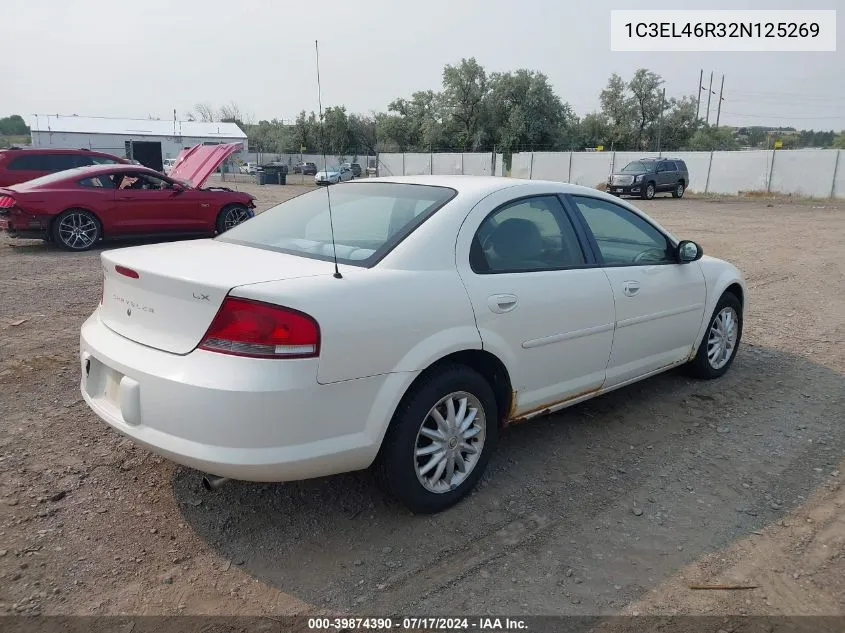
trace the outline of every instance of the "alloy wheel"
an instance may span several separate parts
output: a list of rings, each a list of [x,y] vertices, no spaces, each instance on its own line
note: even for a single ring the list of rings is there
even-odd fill
[[[736,346],[738,336],[739,324],[737,314],[733,307],[724,307],[712,321],[708,335],[707,346],[707,355],[709,364],[713,369],[718,370],[725,366],[730,359]]]
[[[483,408],[478,398],[467,392],[460,391],[452,393],[440,399],[430,410],[420,426],[415,443],[413,459],[418,480],[426,490],[436,493],[445,493],[458,487],[473,471],[481,455],[485,440],[487,422]]]
[[[95,221],[88,214],[77,212],[71,212],[61,218],[58,228],[58,234],[61,241],[69,248],[75,250],[83,250],[92,246],[97,239],[99,230]]]

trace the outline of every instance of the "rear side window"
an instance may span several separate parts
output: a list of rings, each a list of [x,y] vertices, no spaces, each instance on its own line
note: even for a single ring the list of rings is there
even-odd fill
[[[45,168],[52,172],[62,171],[92,164],[90,158],[81,155],[73,154],[53,154],[44,156],[47,167]]]
[[[95,164],[117,164],[120,162],[114,159],[102,156],[89,156],[90,160]],[[173,162],[171,159],[171,163]]]
[[[584,255],[572,224],[556,196],[539,196],[513,201],[491,213],[480,225],[470,249],[470,264],[475,273],[521,273],[577,267],[585,263]]]
[[[24,154],[13,159],[9,165],[8,170],[18,170],[23,171],[27,170],[40,171],[47,171],[45,156],[37,154]]]
[[[115,189],[115,184],[111,176],[107,175],[101,175],[84,179],[78,182],[80,185],[85,187]]]

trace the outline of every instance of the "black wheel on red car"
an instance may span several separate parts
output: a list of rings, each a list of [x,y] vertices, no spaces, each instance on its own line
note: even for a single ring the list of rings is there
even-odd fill
[[[86,251],[93,247],[102,236],[101,226],[98,218],[88,211],[83,209],[69,209],[58,216],[52,224],[52,241],[68,251]]]
[[[216,224],[217,232],[222,233],[247,220],[254,216],[254,212],[245,205],[233,204],[223,208],[218,216]]]

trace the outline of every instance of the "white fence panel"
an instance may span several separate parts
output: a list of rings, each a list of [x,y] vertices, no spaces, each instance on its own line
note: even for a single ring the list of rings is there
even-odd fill
[[[834,196],[839,197],[845,197],[845,150],[838,150],[838,162],[836,169],[833,185]]]
[[[463,154],[463,172],[465,175],[486,176],[495,175],[492,166],[493,155],[489,152],[480,153],[467,153]]]
[[[694,192],[704,192],[710,160],[710,152],[672,152],[668,157],[681,159],[686,163],[689,174],[689,182],[686,186],[687,189]]]
[[[830,196],[836,162],[836,153],[828,150],[792,150],[790,151],[775,151],[771,179],[771,191],[781,191],[803,196],[826,197]]]
[[[533,165],[531,169],[531,178],[537,180],[547,180],[552,181],[567,182],[569,178],[570,162],[570,153],[564,152],[535,152],[533,156]]]
[[[432,164],[432,173],[436,175],[461,175],[463,170],[462,161],[462,154],[458,153],[436,153],[431,156]]]
[[[530,153],[516,153],[512,154],[511,167],[510,176],[516,178],[529,178],[531,173],[531,166],[532,154]]]
[[[402,176],[404,169],[403,153],[381,153],[379,155],[378,176]]]
[[[405,164],[404,175],[426,175],[432,173],[432,154],[426,153],[404,153]]]
[[[504,169],[504,158],[503,154],[499,153],[500,154],[496,154],[496,158],[495,173],[496,176],[505,176]]]
[[[611,162],[611,152],[584,152],[582,153],[572,153],[572,160],[570,180],[571,183],[591,187],[595,187],[601,183],[605,183],[610,172]]]
[[[741,191],[765,191],[767,187],[767,180],[769,172],[770,159],[772,152],[763,150],[753,150],[749,151],[714,151],[710,171],[709,184],[706,190],[711,193],[737,194]]]

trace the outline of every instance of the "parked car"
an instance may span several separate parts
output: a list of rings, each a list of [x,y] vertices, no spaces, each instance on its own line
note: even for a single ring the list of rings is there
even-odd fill
[[[643,158],[629,163],[619,172],[615,172],[608,177],[607,187],[609,192],[620,196],[625,195],[637,196],[647,199],[652,199],[657,192],[670,192],[674,198],[682,198],[689,183],[689,175],[687,167],[684,161],[680,159],[662,158]]]
[[[335,184],[346,181],[351,180],[353,177],[352,169],[348,166],[341,165],[319,171],[315,175],[315,184],[320,185],[326,185]]]
[[[72,169],[52,174],[10,187],[0,188],[0,231],[5,229],[11,237],[45,239],[71,251],[87,251],[101,239],[173,234],[196,235],[219,234],[254,215],[254,196],[224,188],[203,188],[207,178],[227,156],[241,148],[240,144],[216,145],[199,145],[184,153],[184,157],[168,176],[152,169],[125,164],[106,164]]]
[[[325,191],[311,191],[283,203],[213,239],[103,251],[104,299],[81,328],[81,393],[90,408],[110,426],[170,460],[213,474],[204,480],[215,488],[223,477],[265,482],[299,480],[374,466],[387,489],[415,512],[434,512],[452,505],[471,490],[483,472],[504,425],[543,415],[681,365],[703,379],[720,377],[731,367],[740,342],[747,289],[741,272],[725,261],[703,256],[701,245],[674,237],[632,204],[593,189],[567,184],[488,177],[428,176],[356,180],[332,192],[330,217]]]
[[[312,162],[302,162],[297,164],[293,168],[293,174],[316,175],[318,170],[316,164]]]
[[[0,150],[0,186],[9,186],[24,182],[52,173],[83,166],[105,164],[126,164],[128,160],[109,154],[83,149],[70,149],[42,148],[13,148]]]
[[[362,168],[360,164],[358,163],[351,163],[350,166],[353,176],[353,177],[357,178],[361,176],[362,172]]]
[[[254,175],[259,171],[261,171],[261,167],[256,163],[248,162],[242,165],[241,165],[239,169],[241,173],[246,174]]]
[[[176,163],[176,159],[172,158],[164,159],[163,165],[164,173],[168,174],[172,170]]]

